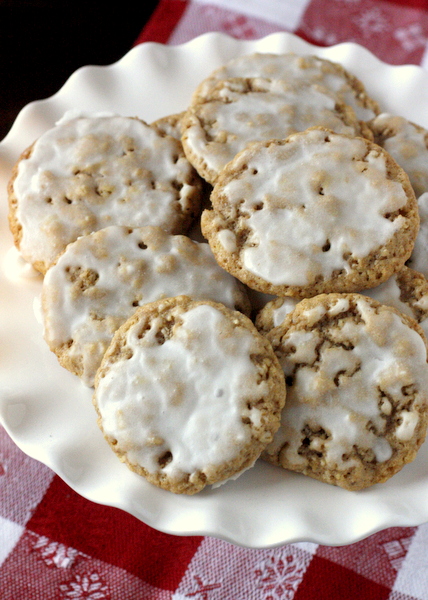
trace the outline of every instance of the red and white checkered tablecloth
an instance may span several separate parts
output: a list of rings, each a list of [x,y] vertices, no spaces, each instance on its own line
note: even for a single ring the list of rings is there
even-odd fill
[[[158,532],[118,509],[96,505],[80,497],[46,467],[23,454],[0,426],[0,600],[324,600],[428,600],[428,524],[417,527],[391,528],[348,546],[330,547],[304,542],[263,550],[246,549],[209,537],[179,537]],[[428,0],[252,0],[162,0],[136,42],[154,41],[169,44],[180,44],[208,31],[220,31],[241,39],[255,39],[277,31],[291,31],[314,44],[329,45],[353,40],[366,47],[381,59],[392,64],[413,63],[428,67]]]

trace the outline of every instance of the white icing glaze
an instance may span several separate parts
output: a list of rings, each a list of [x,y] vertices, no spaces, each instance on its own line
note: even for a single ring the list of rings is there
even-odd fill
[[[393,222],[382,216],[405,205],[408,201],[402,185],[385,178],[386,168],[384,158],[373,149],[366,157],[366,145],[362,139],[331,134],[329,143],[324,142],[325,132],[313,130],[303,135],[296,134],[283,148],[271,145],[267,148],[261,147],[251,155],[241,154],[240,162],[246,162],[248,166],[244,173],[228,182],[221,191],[233,208],[239,210],[243,224],[251,232],[241,253],[241,260],[248,271],[275,285],[307,285],[320,275],[327,279],[337,270],[352,271],[344,255],[349,252],[355,257],[362,258],[386,243],[403,224],[403,217],[398,216]],[[262,210],[254,210],[259,203],[263,204]],[[323,196],[318,192],[321,186]]]
[[[414,189],[417,198],[423,193],[428,192],[428,155],[427,140],[428,131],[418,127],[403,117],[399,116],[393,116],[387,113],[382,113],[373,120],[374,127],[388,127],[389,122],[393,124],[395,133],[383,140],[381,144],[384,149],[388,151],[397,162],[406,172]]]
[[[353,135],[360,132],[358,121],[345,123],[336,108],[336,98],[328,90],[304,84],[294,87],[281,80],[272,80],[258,79],[252,80],[252,87],[248,91],[246,80],[224,80],[212,100],[193,106],[197,118],[193,120],[193,125],[183,132],[183,144],[195,155],[202,158],[208,167],[217,173],[241,150],[250,142],[277,138],[282,139],[297,131],[302,131],[312,126],[319,125],[341,133]],[[206,124],[201,126],[200,119]]]
[[[164,135],[168,135],[176,139],[181,141],[181,121],[182,113],[178,114],[170,115],[159,119],[151,124],[151,126],[157,128],[155,129]]]
[[[56,264],[46,274],[43,285],[43,297],[45,338],[50,347],[58,348],[72,339],[74,343],[67,353],[82,363],[83,371],[82,380],[89,386],[93,385],[94,376],[106,348],[118,326],[132,315],[138,305],[163,298],[185,294],[196,299],[208,299],[222,303],[231,308],[238,304],[243,294],[234,278],[218,266],[208,244],[195,242],[185,236],[168,234],[159,228],[151,227],[131,229],[113,226],[81,238],[69,245]],[[70,279],[68,269],[92,270],[99,277],[93,286],[82,293]],[[142,239],[146,243],[140,248]]]
[[[247,417],[257,426],[260,421],[260,410],[247,408],[247,400],[257,398],[266,393],[266,382],[257,383],[257,370],[249,357],[254,347],[254,336],[244,328],[235,328],[230,336],[230,325],[220,311],[211,306],[199,305],[182,314],[177,313],[172,337],[160,345],[155,337],[162,323],[156,318],[141,342],[138,338],[138,324],[128,331],[127,343],[134,353],[131,359],[119,361],[111,365],[105,377],[101,379],[96,391],[96,397],[102,417],[102,425],[106,434],[118,440],[119,447],[125,450],[129,462],[143,466],[150,474],[159,471],[158,459],[167,451],[172,453],[172,460],[163,470],[171,479],[179,478],[184,473],[205,472],[208,477],[213,476],[219,465],[234,459],[239,451],[250,439],[250,428],[242,423],[242,416]],[[156,445],[149,440],[158,440]]]
[[[416,412],[407,411],[403,410],[400,415],[402,422],[398,427],[396,431],[396,435],[399,440],[403,441],[407,441],[411,439],[414,434],[415,429],[418,423],[419,417]]]
[[[410,305],[404,302],[400,299],[401,291],[397,281],[396,275],[393,275],[386,281],[380,285],[368,290],[364,290],[363,294],[372,298],[383,304],[394,307],[402,313],[414,318],[416,317]]]
[[[291,376],[295,364],[300,364],[292,386],[287,388],[287,401],[282,413],[282,425],[267,451],[276,451],[287,441],[288,445],[282,452],[290,464],[303,466],[306,460],[296,452],[305,436],[302,431],[307,423],[315,430],[322,428],[328,435],[327,440],[317,435],[312,444],[313,449],[322,449],[328,466],[346,470],[356,460],[349,457],[353,447],[372,450],[378,462],[384,462],[392,456],[392,450],[385,436],[385,417],[391,414],[392,407],[389,398],[406,403],[404,387],[414,385],[418,391],[413,410],[401,412],[402,423],[397,427],[395,434],[399,440],[410,440],[418,423],[417,405],[424,406],[427,399],[428,382],[427,353],[424,342],[417,332],[405,325],[396,313],[383,311],[377,314],[361,296],[357,303],[358,310],[365,324],[347,320],[340,328],[328,329],[328,337],[335,345],[325,341],[318,330],[289,332],[282,347],[290,355],[279,357],[286,376]],[[316,369],[312,366],[316,357]],[[341,307],[346,310],[346,303]],[[348,345],[351,339],[353,346]]]
[[[320,84],[337,94],[343,101],[354,109],[359,119],[364,120],[372,119],[375,115],[371,109],[365,108],[358,99],[358,94],[350,85],[347,77],[330,63],[314,56],[303,57],[293,53],[280,54],[264,53],[249,54],[234,59],[215,71],[209,78],[198,87],[198,93],[203,96],[207,95],[218,80],[235,77],[261,77],[269,79],[283,79],[289,82],[308,82]]]
[[[283,298],[281,305],[272,311],[273,325],[275,327],[281,324],[284,319],[289,313],[293,311],[298,301],[297,299],[293,298]]]
[[[218,240],[222,246],[227,252],[231,254],[237,251],[236,237],[232,231],[224,229],[219,232],[218,236]]]
[[[41,260],[50,265],[65,245],[80,236],[110,225],[125,225],[130,226],[159,225],[171,232],[177,225],[177,201],[185,211],[189,208],[188,199],[194,188],[187,183],[192,171],[178,141],[158,135],[155,130],[139,120],[118,116],[95,115],[88,117],[68,113],[56,126],[43,134],[35,143],[31,157],[20,161],[14,187],[18,202],[16,215],[23,228],[20,252],[30,262]],[[179,192],[173,186],[178,183],[184,185]]]

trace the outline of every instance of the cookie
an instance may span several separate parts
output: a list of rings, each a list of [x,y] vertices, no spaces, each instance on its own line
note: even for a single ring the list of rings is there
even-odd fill
[[[203,211],[201,223],[203,235],[207,238],[219,264],[251,288],[277,296],[310,297],[320,293],[358,291],[376,286],[400,269],[411,255],[419,224],[418,208],[414,193],[406,174],[384,150],[368,140],[336,134],[317,127],[291,136],[284,140],[255,143],[237,155],[223,172],[211,194],[213,209]]]
[[[118,226],[112,226],[80,238],[67,246],[66,250],[46,273],[42,288],[42,313],[44,325],[44,337],[50,348],[57,355],[61,365],[81,378],[86,385],[92,386],[103,356],[116,330],[125,321],[133,314],[138,306],[163,298],[185,294],[198,299],[208,298],[247,313],[250,309],[244,287],[217,265],[208,244],[194,241],[183,235],[171,235],[157,227],[129,228]]]
[[[169,136],[162,136],[156,130],[139,119],[119,116],[75,116],[69,113],[56,126],[45,133],[24,153],[15,167],[9,185],[9,220],[15,243],[22,256],[43,274],[68,244],[81,236],[111,225],[123,225],[131,227],[154,225],[162,227],[170,233],[185,233],[199,212],[201,189],[200,179],[185,157],[180,142]]]
[[[425,437],[427,425],[428,379],[427,348],[423,332],[413,319],[368,297],[357,294],[326,294],[301,301],[280,326],[272,330],[268,336],[283,368],[287,384],[287,402],[282,412],[281,427],[262,456],[268,462],[350,490],[359,490],[388,479],[414,458]]]
[[[176,493],[194,494],[208,485],[216,484],[237,476],[252,465],[269,442],[279,425],[280,412],[285,400],[285,388],[283,372],[267,340],[260,335],[247,317],[220,304],[207,301],[194,301],[182,296],[142,306],[117,332],[97,374],[93,399],[99,417],[98,423],[112,449],[129,468],[156,485]]]
[[[353,108],[358,118],[364,121],[374,118],[380,111],[378,103],[369,96],[362,82],[338,63],[312,55],[302,56],[292,53],[275,54],[271,53],[254,53],[235,58],[213,72],[195,90],[194,97],[206,97],[219,80],[237,77],[260,77],[268,79],[282,79],[288,82],[306,82],[321,85],[335,93],[339,99]]]
[[[383,304],[394,307],[399,311],[415,320],[419,325],[428,339],[428,281],[422,274],[412,269],[405,266],[398,272],[381,285],[364,292],[364,294],[374,299]]]
[[[155,128],[161,135],[168,135],[176,139],[181,141],[181,120],[184,115],[184,110],[183,112],[174,114],[168,115],[157,120],[151,123],[151,126]]]
[[[302,82],[293,84],[277,79],[272,80],[259,78],[237,78],[219,81],[206,97],[193,99],[181,122],[183,147],[187,157],[202,177],[211,184],[215,183],[220,173],[227,163],[250,142],[284,138],[293,133],[304,130],[312,126],[322,126],[340,133],[356,135],[364,135],[361,126],[352,109],[338,100],[333,93],[324,88]]]
[[[407,265],[413,269],[421,273],[428,279],[428,192],[418,197],[418,210],[420,222],[420,225],[411,256],[407,262]]]
[[[373,132],[375,141],[387,151],[406,172],[414,189],[415,193],[417,197],[428,191],[428,130],[416,124],[409,121],[404,117],[383,113],[372,120],[369,125]]]
[[[394,274],[385,282],[362,293],[386,305],[394,307],[401,312],[411,317],[417,322],[428,338],[428,282],[422,274],[404,266],[400,271]],[[299,300],[289,297],[271,299],[258,312],[255,319],[255,324],[259,331],[266,333],[280,325],[288,314],[294,310]]]

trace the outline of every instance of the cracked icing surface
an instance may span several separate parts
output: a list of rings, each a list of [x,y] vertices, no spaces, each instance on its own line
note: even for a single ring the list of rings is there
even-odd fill
[[[195,493],[204,487],[234,476],[252,465],[279,426],[279,415],[285,399],[284,376],[270,345],[257,331],[248,318],[219,304],[208,302],[192,302],[186,296],[153,303],[140,308],[130,320],[118,331],[97,375],[94,403],[99,415],[99,424],[113,449],[128,466],[155,484],[178,493]]]
[[[387,113],[382,113],[372,120],[369,125],[374,133],[376,143],[383,147],[397,162],[406,172],[414,189],[415,193],[417,197],[428,191],[428,131],[420,126],[415,124],[400,116],[391,115]]]
[[[185,294],[197,299],[206,298],[249,313],[249,302],[243,287],[232,276],[218,266],[208,244],[195,242],[182,235],[171,235],[157,227],[132,228],[113,226],[80,238],[68,246],[55,265],[48,270],[43,283],[42,302],[45,339],[52,351],[56,353],[62,366],[79,376],[86,385],[92,386],[96,371],[116,329],[133,314],[138,306],[163,298]]]
[[[194,93],[194,97],[206,97],[219,80],[235,77],[262,77],[268,79],[283,79],[289,82],[308,82],[321,85],[333,92],[344,102],[353,108],[359,119],[366,120],[373,118],[379,111],[377,103],[368,96],[362,83],[340,65],[331,61],[315,56],[302,56],[292,53],[275,54],[271,53],[254,53],[235,58],[216,70],[198,86]]]
[[[16,165],[9,186],[10,212],[9,218],[15,241],[23,257],[43,273],[53,262],[66,245],[81,236],[111,225],[123,225],[134,227],[149,225],[160,226],[172,233],[184,233],[188,228],[200,207],[201,182],[185,157],[180,141],[159,133],[140,119],[111,115],[76,116],[72,113],[66,115],[56,126],[43,134],[23,155]]]
[[[219,82],[207,97],[194,99],[182,120],[182,142],[186,155],[198,171],[209,183],[214,184],[224,166],[251,141],[282,139],[297,131],[302,131],[312,126],[322,126],[338,132],[354,135],[362,135],[361,125],[352,109],[341,103],[333,93],[322,87],[300,82],[294,85],[282,80],[237,77]]]
[[[426,340],[415,321],[367,297],[357,294],[326,294],[300,302],[280,326],[272,330],[268,335],[283,368],[287,384],[287,401],[282,413],[281,426],[263,456],[268,461],[336,485],[355,490],[386,480],[414,458],[425,437],[427,423],[428,379]]]
[[[419,224],[416,199],[405,173],[380,147],[361,138],[353,138],[314,128],[286,139],[253,144],[239,154],[224,170],[211,195],[213,210],[202,212],[202,230],[221,265],[250,287],[274,295],[303,297],[330,291],[358,291],[378,285],[402,266],[411,253]]]

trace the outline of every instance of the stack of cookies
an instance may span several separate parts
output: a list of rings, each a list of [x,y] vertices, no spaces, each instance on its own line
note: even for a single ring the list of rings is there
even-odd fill
[[[340,65],[315,56],[288,54],[244,55],[219,68],[197,86],[185,111],[148,124],[143,119],[103,114],[68,114],[24,152],[13,172],[9,187],[11,229],[21,256],[43,274],[42,307],[45,340],[62,365],[95,389],[93,399],[101,429],[118,458],[153,484],[174,492],[191,494],[238,476],[260,458],[273,464],[355,491],[386,480],[414,458],[425,437],[428,423],[428,366],[427,362],[428,302],[427,215],[428,199],[428,131],[402,117],[385,114],[359,81]],[[209,243],[198,241],[197,230]]]

